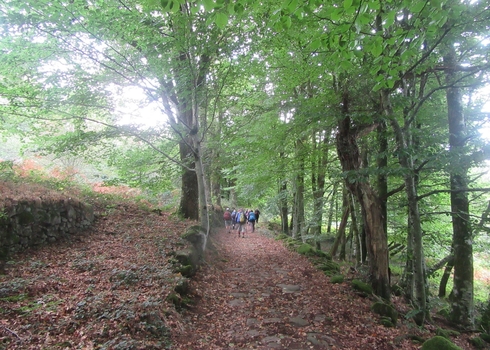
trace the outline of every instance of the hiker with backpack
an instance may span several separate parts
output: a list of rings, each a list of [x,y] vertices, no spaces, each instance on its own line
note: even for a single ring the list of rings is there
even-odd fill
[[[234,207],[231,214],[232,222],[232,228],[234,231],[236,223],[236,218],[237,212],[235,208]]]
[[[241,232],[243,239],[244,237],[246,226],[246,216],[243,210],[241,209],[240,208],[236,216],[236,222],[238,226],[238,237],[240,237],[240,234]]]
[[[259,221],[259,217],[260,213],[259,209],[257,209],[254,211],[256,222],[257,225]]]
[[[256,217],[254,211],[252,210],[250,210],[248,214],[248,221],[252,228],[252,233],[254,232],[255,228]]]
[[[223,217],[225,224],[225,229],[229,230],[228,231],[229,234],[232,224],[232,215],[229,208],[226,208],[225,213],[224,211]]]

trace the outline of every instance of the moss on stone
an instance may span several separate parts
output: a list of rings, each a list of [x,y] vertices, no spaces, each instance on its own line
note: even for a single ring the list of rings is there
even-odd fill
[[[316,255],[316,249],[312,246],[310,244],[304,243],[300,245],[299,245],[296,250],[299,254],[304,255]]]
[[[298,240],[291,237],[288,237],[283,241],[286,246],[291,249],[295,249],[301,245],[302,243],[302,242]]]
[[[360,291],[367,294],[372,294],[373,292],[372,287],[368,284],[359,280],[355,279],[351,281],[353,289]]]
[[[201,237],[203,232],[206,232],[206,230],[200,226],[196,225],[195,225],[186,229],[186,231],[180,236],[184,239],[192,243],[196,243],[200,241],[202,239]]]
[[[386,303],[380,302],[376,302],[371,306],[371,310],[375,313],[381,315],[382,317],[386,317],[390,319],[394,326],[396,326],[398,318],[398,313],[394,307],[393,306]]]
[[[320,257],[324,258],[329,261],[333,260],[332,259],[331,255],[330,254],[319,249],[316,249],[315,254],[316,255]]]
[[[344,276],[342,275],[334,275],[330,278],[330,282],[333,283],[343,283],[344,279]]]
[[[285,240],[291,237],[283,233],[280,234],[275,237],[275,240]]]
[[[393,323],[389,317],[381,317],[380,320],[380,324],[386,327],[391,328],[396,327],[396,324],[393,324]]]
[[[194,276],[196,271],[192,265],[187,265],[183,266],[178,269],[177,268],[177,272],[181,273],[182,276],[186,277],[190,277]]]
[[[181,297],[176,293],[171,293],[167,296],[166,300],[172,303],[174,306],[179,307],[181,303]]]
[[[192,251],[189,249],[184,249],[186,250],[181,250],[176,252],[175,255],[175,259],[181,264],[185,266],[188,265],[192,265],[192,258],[191,260]]]
[[[462,349],[447,339],[441,336],[436,336],[424,342],[422,346],[421,350],[462,350]]]
[[[190,289],[189,280],[186,278],[182,278],[176,285],[174,288],[174,291],[182,296],[188,294]]]
[[[340,271],[340,266],[339,264],[332,261],[324,261],[319,265],[316,267],[321,270],[326,274],[329,276],[332,276],[338,274]]]
[[[451,336],[458,336],[459,334],[459,332],[452,330],[448,330],[440,328],[437,328],[436,331],[436,335],[441,336],[447,339],[450,339]]]

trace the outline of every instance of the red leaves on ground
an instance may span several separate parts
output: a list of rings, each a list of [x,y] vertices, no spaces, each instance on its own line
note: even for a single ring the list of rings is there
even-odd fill
[[[181,317],[166,298],[173,289],[181,276],[172,272],[167,254],[182,247],[183,243],[180,235],[190,223],[170,219],[166,213],[161,216],[143,211],[134,205],[123,204],[105,209],[92,229],[68,242],[55,244],[18,255],[7,265],[7,275],[0,275],[0,348],[15,349],[111,349],[115,348],[154,349],[164,349],[170,342],[170,336],[172,328],[181,328]]]
[[[191,283],[194,305],[180,315],[166,299],[182,276],[172,272],[168,261],[172,251],[182,248],[181,234],[190,223],[173,220],[165,213],[161,216],[142,211],[132,205],[119,205],[106,210],[92,230],[70,242],[45,247],[19,255],[7,265],[7,275],[0,275],[0,348],[19,349],[212,349],[419,349],[420,345],[413,344],[407,334],[419,334],[426,338],[434,334],[435,326],[428,326],[422,331],[400,316],[398,328],[384,328],[370,309],[372,300],[358,296],[347,283],[333,284],[304,257],[287,250],[282,243],[264,235],[266,230],[247,234],[244,239],[222,229],[212,237],[205,263]],[[467,335],[452,339],[460,347],[468,349]]]
[[[213,237],[214,249],[208,251],[205,265],[192,282],[193,292],[198,304],[184,314],[187,326],[175,338],[175,349],[325,349],[420,349],[420,344],[413,343],[407,335],[416,334],[428,339],[434,332],[420,330],[410,321],[404,320],[401,314],[397,328],[387,328],[379,324],[378,316],[370,311],[373,300],[360,297],[350,286],[348,281],[341,284],[332,284],[322,272],[315,269],[307,258],[290,251],[280,242],[262,234],[259,227],[258,232],[247,234],[245,238],[238,238],[236,232],[229,233],[223,229]],[[467,339],[452,339],[462,348],[469,348]]]

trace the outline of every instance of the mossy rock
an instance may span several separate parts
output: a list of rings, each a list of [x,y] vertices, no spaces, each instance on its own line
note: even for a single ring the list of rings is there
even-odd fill
[[[186,250],[182,250],[175,252],[175,259],[176,261],[184,266],[191,265],[193,260],[192,257],[193,253],[191,249],[184,249]]]
[[[378,314],[383,317],[389,318],[394,326],[396,326],[398,318],[398,313],[394,307],[388,304],[381,302],[376,302],[371,306],[371,310],[375,313]]]
[[[297,247],[296,251],[300,254],[303,255],[313,256],[316,255],[316,249],[312,246],[310,244],[304,243]]]
[[[190,287],[189,280],[186,278],[182,278],[177,284],[174,288],[174,291],[180,295],[182,296],[187,294],[189,293]]]
[[[181,297],[176,293],[171,293],[167,296],[166,300],[172,303],[174,306],[179,307],[180,307],[181,303]]]
[[[323,273],[331,273],[328,275],[332,275],[332,276],[339,273],[340,271],[340,265],[332,261],[324,261],[324,262],[317,266],[317,268],[323,271],[325,272]]]
[[[335,275],[330,278],[330,282],[333,283],[337,284],[338,283],[343,283],[344,281],[344,276],[342,275]]]
[[[187,277],[191,277],[195,275],[196,271],[196,269],[191,265],[186,265],[177,269],[176,273],[177,272],[181,273],[182,276]]]
[[[384,326],[389,328],[393,328],[397,326],[395,325],[389,317],[381,317],[380,320],[380,324]]]
[[[464,350],[447,339],[441,336],[436,336],[424,342],[421,348],[421,350]]]
[[[372,294],[373,292],[372,287],[368,284],[359,280],[355,279],[351,281],[353,289],[368,294]]]
[[[292,239],[286,239],[284,242],[285,246],[289,248],[295,248],[301,245],[301,243],[296,240]]]
[[[484,340],[485,342],[490,343],[490,335],[486,333],[481,333],[480,336],[480,338]]]
[[[474,337],[469,339],[469,343],[473,345],[475,348],[480,349],[484,349],[486,346],[485,341],[480,337]]]
[[[316,249],[315,254],[315,255],[323,258],[329,261],[332,261],[332,258],[330,254],[319,249]]]
[[[458,336],[460,333],[456,331],[452,330],[448,330],[440,328],[437,328],[436,331],[436,335],[441,336],[447,339],[450,339],[451,336]]]
[[[196,225],[195,225],[186,229],[186,231],[180,237],[192,243],[198,243],[202,241],[203,237],[202,237],[206,231],[203,227]]]
[[[291,237],[283,233],[280,234],[275,237],[275,240],[285,240]]]

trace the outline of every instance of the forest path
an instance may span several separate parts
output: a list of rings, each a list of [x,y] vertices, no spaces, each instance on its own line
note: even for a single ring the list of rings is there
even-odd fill
[[[173,349],[373,349],[418,349],[415,345],[404,341],[395,343],[395,339],[401,333],[381,326],[370,311],[371,300],[361,298],[353,291],[348,283],[332,284],[327,276],[313,267],[307,258],[289,250],[279,241],[265,235],[260,226],[255,233],[247,233],[244,238],[238,237],[236,231],[229,232],[223,228],[211,238],[216,249],[210,249],[206,258],[206,263],[190,283],[196,306],[184,313],[186,323],[174,343]]]

